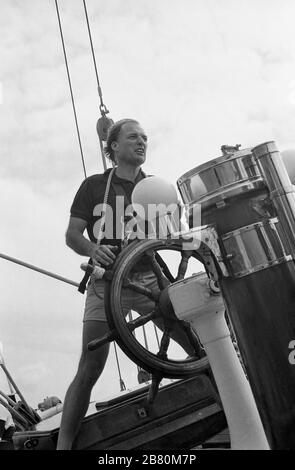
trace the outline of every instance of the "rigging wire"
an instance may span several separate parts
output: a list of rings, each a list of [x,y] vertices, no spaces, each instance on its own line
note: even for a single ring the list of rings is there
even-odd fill
[[[75,104],[72,87],[67,57],[66,53],[64,40],[61,22],[58,4],[57,0],[55,0],[55,3],[58,20],[59,27],[61,38],[62,44],[65,63],[66,67],[69,86],[70,90],[71,98],[73,109],[75,121],[78,138],[81,156],[81,157],[85,178],[87,177],[85,164],[80,134],[77,117],[76,109]]]
[[[100,101],[100,110],[102,115],[109,113],[104,103],[103,104],[102,90],[100,84],[97,66],[94,50],[92,38],[89,21],[87,9],[86,2],[87,1],[83,0],[84,9],[87,25],[88,32],[90,43],[91,48],[94,67],[96,76],[98,92]]]
[[[100,108],[101,118],[98,119],[96,130],[97,128],[97,133],[99,138],[100,148],[103,165],[105,172],[107,170],[107,166],[103,142],[105,142],[107,139],[108,130],[114,121],[106,116],[109,112],[109,111],[103,101],[102,93],[102,89],[100,83],[97,66],[93,43],[88,14],[87,9],[86,2],[87,1],[83,0],[84,9],[86,20],[88,33],[92,55],[93,62],[96,78],[97,83],[97,87],[100,103],[99,110]]]
[[[154,329],[157,342],[159,349],[160,347],[160,343],[158,334],[157,329],[155,324],[153,325],[154,327]]]
[[[119,362],[119,358],[118,357],[116,343],[114,342],[113,341],[115,354],[117,365],[117,367],[119,375],[120,388],[122,392],[123,391],[126,390],[126,387],[124,382],[122,378],[120,366]]]

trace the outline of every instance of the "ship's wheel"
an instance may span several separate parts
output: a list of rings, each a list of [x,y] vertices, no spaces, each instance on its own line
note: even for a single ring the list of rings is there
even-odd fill
[[[190,261],[196,260],[206,265],[199,252],[195,250],[188,251],[183,249],[184,240],[178,239],[154,239],[133,242],[121,252],[111,270],[107,272],[107,285],[105,294],[106,310],[107,319],[110,327],[110,333],[104,337],[93,341],[87,347],[92,350],[109,341],[115,340],[130,359],[159,380],[163,377],[174,378],[188,378],[209,369],[208,360],[199,342],[196,332],[193,331],[188,323],[177,319],[168,295],[168,285],[184,278]],[[154,308],[147,314],[132,318],[123,311],[122,302],[122,297],[126,288],[141,294],[154,302]],[[168,350],[171,338],[176,330],[184,335],[194,351],[189,357],[177,358],[170,357]],[[160,325],[158,347],[153,351],[148,350],[143,343],[138,340],[136,332],[139,327],[146,326],[153,322]],[[156,278],[156,288],[150,289],[132,278],[132,269],[143,262],[148,263]],[[174,266],[173,273],[162,256],[161,252],[167,257],[167,253],[178,255],[178,265]]]

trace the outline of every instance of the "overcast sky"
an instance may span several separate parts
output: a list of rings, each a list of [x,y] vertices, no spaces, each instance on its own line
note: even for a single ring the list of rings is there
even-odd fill
[[[114,121],[128,116],[138,119],[148,134],[149,148],[145,170],[174,182],[185,172],[196,166],[220,155],[220,146],[225,144],[249,147],[274,139],[281,150],[295,148],[295,72],[294,25],[295,3],[289,0],[86,0],[104,100]],[[36,265],[77,281],[81,278],[80,263],[84,260],[65,246],[64,235],[68,221],[70,205],[77,189],[84,178],[59,32],[54,0],[0,0],[0,159],[0,252]],[[84,298],[75,288],[0,259],[0,339],[3,344],[7,367],[32,406],[36,406],[46,395],[58,395],[62,400],[75,371],[80,352],[80,341]],[[59,4],[87,172],[88,176],[103,170],[96,130],[96,122],[99,116],[99,102],[82,0],[59,0]],[[119,389],[112,350],[109,364],[101,380],[92,393],[98,399]],[[124,378],[128,388],[136,383],[136,369],[121,357]]]

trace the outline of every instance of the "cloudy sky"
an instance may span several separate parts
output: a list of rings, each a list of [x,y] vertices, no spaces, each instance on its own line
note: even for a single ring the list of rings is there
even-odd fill
[[[129,117],[138,118],[149,137],[149,151],[145,170],[174,182],[186,171],[219,155],[221,144],[252,146],[274,139],[281,150],[295,148],[295,73],[294,22],[295,4],[292,0],[111,0],[86,0],[104,100],[114,120]],[[71,203],[77,189],[84,177],[61,44],[54,0],[0,0],[0,159],[0,252],[36,265],[77,281],[81,278],[80,263],[84,260],[66,247],[64,241]],[[8,369],[33,407],[47,395],[58,395],[62,400],[75,371],[80,351],[81,322],[84,298],[75,288],[0,259],[0,336]],[[88,176],[103,169],[95,126],[99,115],[99,102],[82,0],[59,0],[59,4],[86,166]],[[113,350],[106,371],[93,392],[93,397],[102,397],[119,389]],[[136,368],[121,356],[124,379],[128,388],[136,384]]]

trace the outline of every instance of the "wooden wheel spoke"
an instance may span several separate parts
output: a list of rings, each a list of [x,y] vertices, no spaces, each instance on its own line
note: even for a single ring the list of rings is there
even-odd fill
[[[155,301],[157,301],[159,296],[158,293],[150,289],[145,287],[138,282],[131,280],[127,277],[123,282],[123,287],[125,288],[129,288],[134,291],[138,293],[142,294],[151,299]]]
[[[188,338],[188,339],[193,347],[194,348],[196,357],[201,358],[199,357],[204,357],[206,354],[200,343],[198,338],[194,332],[192,328],[190,323],[185,321],[180,321],[180,324],[186,333]]]
[[[156,253],[155,256],[155,258],[158,263],[161,267],[164,274],[168,280],[172,283],[176,282],[175,281],[175,278],[170,271],[170,270],[165,262],[159,254],[160,253]]]
[[[192,251],[182,251],[181,254],[181,260],[178,269],[178,273],[176,279],[176,281],[183,279],[186,273],[188,265],[188,262],[190,258],[192,255]]]
[[[152,269],[153,271],[156,276],[159,288],[161,289],[159,290],[164,290],[167,286],[169,283],[168,279],[165,277],[161,268],[156,259],[155,253],[151,253],[153,254],[148,255],[150,260]]]
[[[117,335],[115,330],[112,330],[100,338],[95,339],[90,342],[89,342],[87,346],[88,350],[92,351],[100,347],[101,346],[113,341],[117,338]]]
[[[161,340],[160,347],[159,351],[157,355],[160,359],[167,359],[167,351],[169,346],[170,340],[170,329],[166,328],[165,327],[163,335]]]
[[[132,331],[139,327],[144,325],[150,321],[155,319],[159,314],[158,313],[158,309],[156,309],[151,312],[147,314],[141,316],[129,322],[128,323],[128,328]]]

